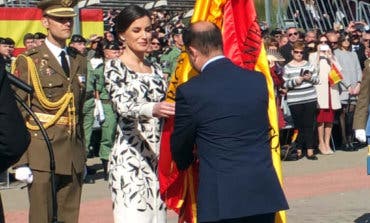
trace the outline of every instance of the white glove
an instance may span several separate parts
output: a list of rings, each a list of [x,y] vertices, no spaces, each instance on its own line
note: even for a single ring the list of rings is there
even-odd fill
[[[105,116],[101,100],[97,99],[95,99],[95,105],[94,112],[94,116],[98,116],[98,119],[100,123],[103,123],[105,119]]]
[[[359,140],[359,141],[363,143],[364,142],[366,142],[366,133],[364,129],[356,129],[355,132],[355,138]]]
[[[15,178],[18,180],[29,184],[33,182],[33,175],[30,168],[28,167],[19,167],[15,169]]]

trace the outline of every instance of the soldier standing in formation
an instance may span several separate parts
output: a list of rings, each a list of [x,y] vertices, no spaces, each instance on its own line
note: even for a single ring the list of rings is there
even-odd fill
[[[183,40],[182,38],[183,28],[174,28],[172,32],[173,46],[163,53],[162,58],[161,56],[160,62],[163,72],[168,80],[170,80],[171,76],[175,70],[177,66],[177,59],[181,53],[181,50],[183,46]]]
[[[108,180],[107,168],[109,157],[113,144],[115,136],[117,121],[116,113],[113,110],[111,100],[104,86],[105,81],[104,74],[104,59],[114,59],[120,57],[120,47],[118,43],[119,42],[111,41],[105,44],[103,53],[103,49],[101,41],[95,50],[95,54],[93,58],[89,60],[87,65],[88,73],[86,85],[86,100],[83,107],[84,121],[85,145],[88,153],[90,146],[91,138],[94,122],[94,116],[95,100],[100,100],[102,104],[105,119],[101,124],[101,138],[99,144],[99,156],[103,164],[104,176],[104,180]]]
[[[78,115],[81,101],[82,85],[79,78],[87,74],[83,64],[85,60],[80,54],[67,55],[66,40],[72,35],[73,19],[76,14],[73,10],[73,6],[77,3],[70,0],[43,0],[38,3],[38,8],[42,9],[43,15],[41,20],[42,24],[47,30],[47,37],[42,45],[26,52],[17,59],[15,66],[15,74],[28,83],[32,84],[34,88],[39,90],[31,96],[18,92],[36,114],[45,127],[52,144],[55,158],[55,184],[58,207],[58,220],[67,223],[78,223],[82,184],[82,179],[85,163],[85,152],[82,141],[82,135],[80,126],[82,121]],[[14,166],[16,179],[29,183],[28,187],[30,207],[29,218],[29,223],[46,223],[51,221],[52,215],[52,199],[50,175],[50,159],[44,139],[33,119],[24,113],[31,136],[31,143],[27,151],[18,163]]]

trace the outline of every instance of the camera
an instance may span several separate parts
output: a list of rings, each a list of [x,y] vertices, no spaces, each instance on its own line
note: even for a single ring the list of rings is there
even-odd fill
[[[364,24],[360,23],[355,23],[355,29],[361,31],[362,33],[365,29],[364,28]]]
[[[320,51],[328,51],[330,49],[329,46],[330,45],[324,44],[322,45],[320,45],[319,48]]]

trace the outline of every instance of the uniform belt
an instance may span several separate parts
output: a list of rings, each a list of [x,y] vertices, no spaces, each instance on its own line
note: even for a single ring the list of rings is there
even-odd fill
[[[55,116],[56,115],[53,115],[42,113],[35,112],[36,115],[40,121],[40,122],[47,123],[51,121]],[[67,117],[61,116],[56,122],[55,124],[60,125],[69,125],[69,118]]]

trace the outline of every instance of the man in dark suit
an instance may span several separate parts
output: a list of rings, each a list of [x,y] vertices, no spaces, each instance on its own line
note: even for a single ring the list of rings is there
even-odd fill
[[[20,112],[16,104],[14,96],[14,92],[10,89],[9,81],[6,75],[5,65],[4,58],[0,56],[0,172],[4,172],[13,164],[18,161],[24,152],[25,152],[30,141],[30,136],[27,130]],[[4,217],[2,204],[0,196],[0,223],[4,223]]]
[[[263,74],[257,72],[245,70],[235,65],[228,59],[223,56],[221,31],[214,24],[207,22],[198,22],[191,25],[189,29],[184,34],[184,43],[193,67],[201,73],[178,88],[176,94],[176,108],[174,132],[171,137],[171,151],[178,168],[184,171],[197,158],[193,150],[195,144],[200,164],[198,198],[198,222],[237,222],[270,223],[274,222],[275,211],[287,209],[288,205],[273,166],[269,143],[268,96],[266,80]]]
[[[82,178],[86,157],[82,139],[80,110],[82,101],[83,85],[80,80],[86,73],[86,59],[79,54],[67,54],[66,40],[71,36],[73,25],[73,18],[77,15],[72,8],[78,1],[68,0],[43,0],[37,3],[43,14],[41,21],[43,26],[47,29],[47,36],[43,44],[26,52],[18,58],[15,64],[15,74],[25,81],[33,85],[36,93],[29,98],[26,94],[22,96],[28,103],[45,127],[52,144],[55,160],[55,185],[58,204],[58,220],[67,223],[77,223],[78,219],[82,187]],[[16,165],[15,174],[16,179],[29,183],[28,187],[30,204],[29,223],[43,223],[50,222],[52,217],[52,203],[50,175],[50,160],[48,150],[42,135],[32,118],[25,114],[24,115],[31,133],[31,142],[27,151]]]

